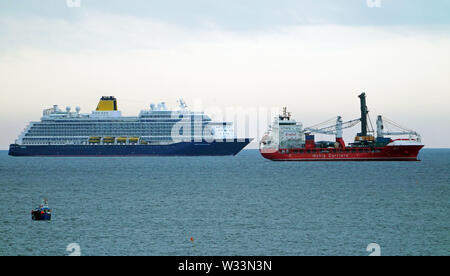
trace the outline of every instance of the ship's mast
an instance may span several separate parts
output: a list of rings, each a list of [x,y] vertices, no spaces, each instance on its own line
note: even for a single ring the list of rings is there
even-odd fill
[[[290,120],[291,116],[291,113],[289,112],[287,112],[287,107],[283,107],[283,115],[278,117],[281,119],[279,120]]]
[[[361,110],[361,133],[358,134],[358,136],[367,136],[367,116],[368,112],[366,104],[366,95],[364,92],[358,96],[360,98]]]

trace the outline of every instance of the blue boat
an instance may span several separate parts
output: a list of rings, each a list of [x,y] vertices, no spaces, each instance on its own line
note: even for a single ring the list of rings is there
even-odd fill
[[[51,220],[51,216],[52,210],[49,208],[47,199],[46,201],[45,199],[42,204],[37,208],[31,211],[31,214],[32,220]]]
[[[89,114],[81,114],[79,106],[73,112],[69,106],[64,112],[55,105],[51,108],[44,110],[42,118],[39,122],[31,122],[14,144],[10,144],[9,155],[14,156],[215,156],[236,155],[251,142],[252,138],[235,138],[232,122],[213,122],[210,117],[202,112],[193,112],[188,110],[183,100],[179,101],[180,109],[175,111],[168,110],[164,102],[157,104],[151,104],[149,109],[141,111],[137,117],[124,117],[118,109],[116,97],[110,96],[103,96],[100,100],[96,110]]]

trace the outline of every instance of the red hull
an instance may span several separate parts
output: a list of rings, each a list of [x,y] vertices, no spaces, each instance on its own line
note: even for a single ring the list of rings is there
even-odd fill
[[[330,148],[324,149],[319,148],[307,149],[303,148],[295,149],[280,149],[275,151],[270,149],[259,149],[263,157],[275,161],[419,161],[417,157],[421,148],[423,148],[423,145],[400,145],[398,146],[389,146],[373,148],[357,148],[355,147],[343,149],[334,149]]]

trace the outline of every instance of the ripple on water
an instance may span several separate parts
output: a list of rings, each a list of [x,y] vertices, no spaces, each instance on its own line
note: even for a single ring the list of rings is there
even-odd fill
[[[170,158],[13,158],[0,151],[0,208],[10,211],[0,219],[0,255],[67,255],[66,247],[70,243],[79,243],[83,255],[368,255],[366,248],[370,242],[380,243],[383,255],[450,255],[450,207],[448,203],[450,196],[450,178],[448,172],[450,165],[450,150],[424,150],[421,154],[422,162],[391,162],[281,163],[268,161],[260,157],[257,151],[244,151],[235,157]],[[53,211],[52,222],[32,222],[29,213],[42,197],[48,197]],[[189,237],[196,237],[192,243]]]

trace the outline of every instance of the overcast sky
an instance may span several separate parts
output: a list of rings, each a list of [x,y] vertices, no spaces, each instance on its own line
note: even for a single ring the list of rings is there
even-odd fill
[[[336,115],[342,115],[345,121],[359,117],[358,93],[365,91],[368,96],[368,104],[373,122],[379,113],[421,133],[427,147],[450,147],[450,1],[400,0],[321,0],[273,0],[190,0],[143,1],[80,0],[14,1],[0,0],[0,149],[6,149],[17,137],[29,121],[39,121],[43,109],[58,103],[61,107],[79,105],[84,113],[94,109],[101,95],[115,95],[119,101],[119,107],[125,115],[135,115],[153,102],[164,101],[174,105],[176,100],[181,97],[189,104],[201,102],[201,109],[240,107],[249,109],[288,106],[295,119],[307,126],[324,121]],[[354,130],[344,138],[350,139],[358,130]]]

